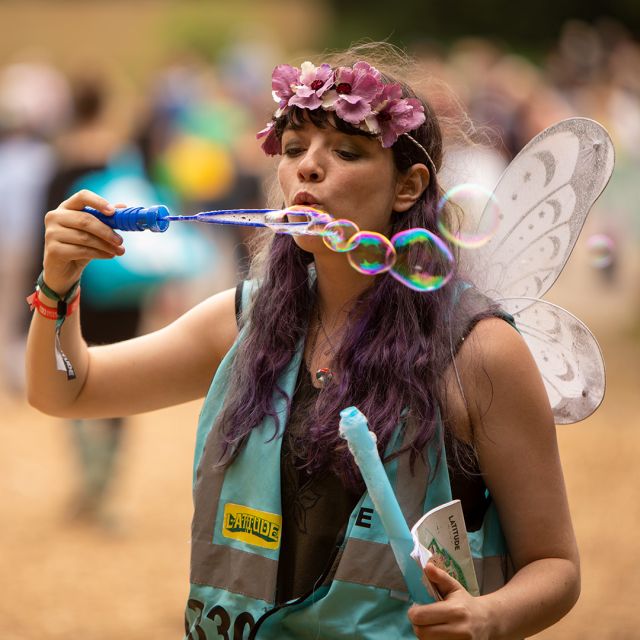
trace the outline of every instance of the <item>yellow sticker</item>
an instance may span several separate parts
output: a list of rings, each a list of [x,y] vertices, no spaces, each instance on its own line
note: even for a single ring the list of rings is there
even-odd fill
[[[230,503],[225,504],[222,532],[225,537],[242,541],[257,546],[269,549],[277,549],[280,543],[281,525],[282,517],[279,515],[257,510],[246,506]]]

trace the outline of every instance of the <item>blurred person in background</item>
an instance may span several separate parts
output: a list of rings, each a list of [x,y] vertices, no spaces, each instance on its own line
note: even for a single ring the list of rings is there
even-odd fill
[[[592,117],[605,125],[611,135],[616,151],[616,162],[609,186],[595,204],[585,229],[589,235],[583,247],[586,251],[588,264],[598,274],[594,280],[600,292],[604,291],[620,300],[619,312],[609,316],[609,322],[637,325],[640,307],[637,279],[640,273],[640,219],[638,203],[640,199],[640,183],[637,178],[640,171],[640,45],[623,25],[611,19],[602,19],[591,24],[578,20],[570,20],[563,27],[557,44],[547,57],[546,74],[549,84],[564,95],[574,111]]]
[[[61,73],[49,65],[38,62],[19,62],[0,69],[0,297],[4,302],[0,320],[0,385],[15,393],[22,391],[24,371],[21,364],[26,336],[23,307],[18,304],[24,290],[28,289],[35,246],[41,244],[41,224],[42,208],[46,201],[46,190],[54,168],[54,157],[49,140],[65,122],[68,116],[69,100],[67,83]]]
[[[145,153],[148,170],[158,184],[173,195],[181,212],[187,214],[210,210],[230,208],[259,208],[264,196],[262,186],[264,160],[247,151],[247,134],[255,128],[251,103],[243,104],[234,90],[229,90],[216,65],[208,65],[193,55],[183,55],[171,63],[156,76],[150,92],[151,96],[143,126],[139,130],[138,139]],[[207,235],[226,251],[234,262],[234,278],[239,273],[245,274],[248,266],[247,242],[252,235],[250,231],[231,226],[201,229],[200,233]]]
[[[190,296],[189,287],[183,286],[214,264],[219,264],[217,246],[195,230],[183,226],[171,230],[171,234],[156,239],[140,234],[131,239],[126,256],[112,262],[94,261],[83,272],[82,285],[86,290],[81,311],[82,333],[89,344],[100,345],[124,341],[138,334],[146,309],[150,304],[163,315],[171,319],[180,313]],[[169,189],[160,190],[150,179],[147,168],[152,165],[152,145],[141,136],[132,141],[116,133],[106,118],[108,88],[104,80],[95,74],[76,78],[72,83],[73,110],[69,125],[56,141],[57,167],[48,189],[48,209],[55,208],[57,202],[82,188],[102,192],[114,201],[135,206],[149,206],[162,202],[173,208],[177,201]],[[73,444],[80,470],[80,481],[70,511],[74,518],[98,524],[111,531],[119,530],[122,524],[109,500],[116,479],[124,432],[124,417],[114,417],[102,420],[77,420],[72,423]],[[225,279],[222,275],[218,283],[209,282],[209,290],[220,290]],[[34,267],[34,281],[42,267],[41,259]],[[167,295],[168,286],[179,281],[181,287],[171,287]],[[172,134],[169,128],[164,135]],[[42,256],[42,249],[35,255]]]
[[[105,120],[107,86],[97,73],[74,78],[71,84],[72,108],[70,120],[67,127],[56,140],[56,168],[48,187],[46,211],[55,208],[57,202],[83,186],[88,177],[105,171],[122,145],[122,141]],[[78,484],[70,510],[71,517],[85,519],[110,527],[116,524],[114,514],[106,512],[106,499],[114,481],[119,452],[121,447],[123,418],[115,417],[105,420],[76,420],[71,423],[73,448],[79,469]],[[81,309],[81,320],[85,337],[90,344],[107,344],[131,338],[136,335],[142,314],[143,299],[120,302],[113,300],[96,305],[94,301],[102,295],[96,290],[96,298],[88,297]],[[43,250],[35,253],[41,258],[33,266],[34,282],[42,267],[41,257]]]
[[[385,274],[375,279],[353,270],[343,254],[330,251],[321,238],[280,234],[266,239],[253,281],[211,297],[162,330],[118,345],[88,348],[75,313],[65,323],[62,346],[77,369],[73,382],[60,375],[51,352],[54,323],[35,313],[28,342],[29,400],[42,411],[61,416],[106,416],[147,411],[207,396],[200,418],[196,449],[191,588],[186,613],[186,638],[213,638],[249,630],[261,637],[298,638],[310,633],[325,638],[521,638],[550,626],[572,607],[579,593],[579,564],[562,475],[552,415],[540,375],[523,340],[496,307],[478,306],[458,281],[428,293],[417,293]],[[387,236],[420,226],[436,230],[443,148],[441,127],[429,104],[394,79],[407,71],[407,60],[399,57],[383,77],[362,58],[373,55],[368,47],[322,65],[277,66],[272,79],[280,107],[260,136],[266,154],[278,156],[280,202],[320,207]],[[393,453],[402,482],[403,506],[414,516],[452,498],[461,498],[470,535],[476,539],[484,572],[483,594],[475,599],[446,572],[429,563],[425,572],[445,600],[412,608],[380,524],[357,516],[367,496],[358,468],[336,429],[340,410],[355,403],[369,416],[381,452]],[[43,278],[49,286],[47,306],[63,295],[78,302],[75,285],[89,259],[124,255],[122,238],[81,210],[86,204],[113,214],[113,202],[82,190],[48,214]],[[456,384],[454,359],[461,371]]]

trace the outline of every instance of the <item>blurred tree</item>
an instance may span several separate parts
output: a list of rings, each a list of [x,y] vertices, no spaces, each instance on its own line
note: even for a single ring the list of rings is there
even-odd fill
[[[379,40],[386,39],[401,46],[428,40],[446,43],[456,38],[467,36],[481,36],[496,39],[511,48],[529,51],[534,54],[547,50],[557,39],[564,21],[574,18],[592,22],[605,17],[612,18],[624,24],[635,37],[640,36],[640,2],[636,0],[610,0],[606,4],[599,0],[546,0],[535,2],[514,2],[510,0],[459,0],[455,4],[430,0],[405,0],[401,3],[392,3],[387,0],[350,0],[347,4],[341,0],[326,0],[334,11],[334,25],[329,36],[331,46],[342,47],[363,37]]]

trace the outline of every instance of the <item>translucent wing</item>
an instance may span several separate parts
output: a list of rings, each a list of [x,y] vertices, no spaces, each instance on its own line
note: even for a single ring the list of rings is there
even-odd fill
[[[557,424],[567,424],[579,421],[591,415],[601,403],[605,393],[605,370],[601,351],[595,337],[580,320],[562,308],[543,300],[512,298],[499,301],[503,308],[514,316],[518,329],[527,343],[542,375],[554,415]]]
[[[539,298],[550,288],[562,270],[572,250],[589,210],[606,185],[613,171],[614,152],[610,137],[604,128],[595,121],[583,118],[572,118],[558,123],[545,130],[528,143],[505,170],[494,192],[500,208],[500,223],[496,232],[486,244],[479,248],[461,251],[460,266],[480,290],[494,299],[510,297]],[[478,224],[479,229],[488,211],[484,211]]]

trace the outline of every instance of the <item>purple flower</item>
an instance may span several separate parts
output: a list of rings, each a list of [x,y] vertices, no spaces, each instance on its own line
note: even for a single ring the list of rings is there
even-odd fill
[[[275,67],[272,76],[272,94],[274,99],[279,105],[279,111],[285,109],[288,105],[290,98],[294,96],[296,88],[300,81],[300,69],[284,64]]]
[[[295,88],[295,93],[289,100],[288,105],[313,110],[322,106],[322,96],[330,87],[333,83],[334,76],[333,71],[329,65],[325,63],[318,67],[307,61],[301,65],[300,82]]]
[[[380,135],[382,147],[386,148],[391,147],[397,140],[399,136],[417,128],[425,121],[424,108],[420,101],[414,98],[402,99],[402,90],[399,84],[385,85],[379,97],[379,101],[375,106],[372,115],[366,118],[365,122],[370,132]]]
[[[274,121],[270,121],[266,126],[266,127],[256,134],[257,139],[265,138],[265,139],[261,146],[265,153],[272,156],[280,154],[281,150],[281,144],[276,134]]]
[[[336,70],[334,90],[328,91],[323,100],[323,109],[334,110],[341,119],[354,125],[360,125],[372,111],[371,104],[382,89],[383,85],[380,81],[380,73],[366,62],[358,62],[352,67],[341,67]]]

